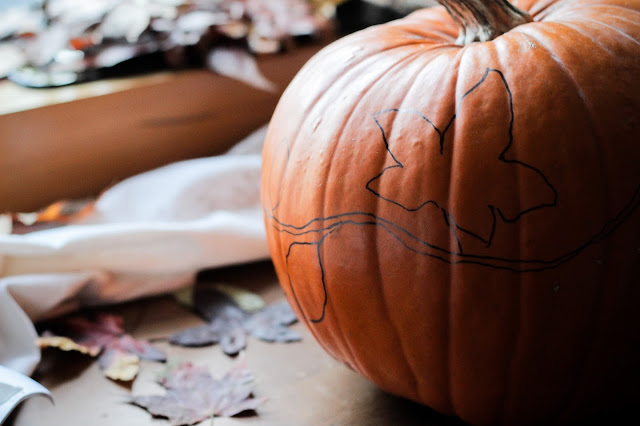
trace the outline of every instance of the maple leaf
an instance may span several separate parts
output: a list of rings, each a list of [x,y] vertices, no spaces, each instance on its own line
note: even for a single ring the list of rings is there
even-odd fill
[[[114,380],[129,381],[135,378],[139,370],[139,363],[141,359],[146,360],[164,362],[166,358],[165,354],[147,341],[135,339],[124,331],[122,317],[109,314],[100,314],[93,320],[78,316],[73,316],[51,323],[46,331],[42,333],[37,342],[40,348],[52,347],[67,351],[74,351],[97,357],[99,365],[106,377]]]
[[[266,399],[253,397],[253,376],[247,366],[243,357],[225,376],[218,380],[212,377],[206,368],[186,362],[169,371],[157,382],[166,389],[165,395],[145,395],[132,397],[130,402],[145,409],[154,416],[167,418],[172,425],[191,425],[213,417],[230,417],[245,411],[256,410]]]
[[[193,298],[194,309],[208,320],[208,324],[188,329],[170,336],[170,343],[182,346],[205,346],[219,343],[224,353],[234,356],[247,346],[247,334],[267,342],[292,342],[301,340],[301,335],[287,327],[296,322],[297,318],[286,301],[279,302],[252,313],[241,308],[229,297],[216,289],[205,286],[196,286]]]

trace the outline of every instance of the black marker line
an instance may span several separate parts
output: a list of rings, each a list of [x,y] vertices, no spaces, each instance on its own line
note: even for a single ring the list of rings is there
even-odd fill
[[[485,238],[456,224],[454,218],[434,200],[428,200],[419,207],[414,209],[408,208],[400,203],[383,197],[370,187],[371,183],[391,168],[404,167],[391,151],[384,129],[377,118],[379,114],[390,112],[407,112],[417,114],[435,129],[440,138],[440,148],[443,153],[446,132],[451,128],[457,113],[448,121],[444,131],[440,131],[430,120],[417,111],[409,110],[388,109],[374,114],[374,120],[381,132],[385,147],[395,164],[385,168],[376,176],[367,182],[366,189],[382,199],[399,206],[408,211],[415,211],[427,204],[432,204],[442,210],[444,221],[458,242],[458,253],[453,251],[437,246],[419,238],[403,227],[369,212],[353,211],[312,219],[302,225],[286,224],[276,217],[275,212],[281,200],[269,212],[265,210],[265,216],[271,220],[273,228],[278,232],[290,235],[294,238],[317,235],[317,241],[294,241],[289,246],[286,258],[286,268],[292,249],[295,245],[315,245],[319,264],[324,295],[322,314],[315,318],[307,318],[310,322],[317,323],[324,319],[328,302],[328,294],[325,279],[325,271],[321,256],[321,244],[327,236],[344,226],[375,226],[380,227],[409,251],[445,262],[452,265],[463,264],[476,265],[519,273],[544,271],[556,268],[572,259],[589,246],[598,243],[618,229],[640,206],[640,184],[636,187],[631,198],[614,217],[605,222],[601,229],[574,249],[550,259],[519,259],[463,253],[455,229],[485,243],[489,248],[495,234],[497,220],[496,213],[505,222],[515,222],[525,214],[546,207],[553,207],[557,205],[558,193],[542,171],[533,166],[518,160],[507,158],[507,153],[513,143],[514,108],[511,91],[502,72],[488,67],[480,81],[462,95],[461,100],[481,86],[491,72],[496,72],[505,86],[509,99],[511,117],[509,127],[509,141],[498,157],[500,161],[521,166],[535,172],[553,192],[553,201],[549,203],[542,203],[518,212],[514,217],[507,217],[499,208],[488,204],[493,219],[489,237]],[[306,316],[297,297],[290,275],[288,275],[290,287],[294,298],[302,313]],[[286,170],[289,162],[289,148],[287,144]],[[281,192],[284,185],[280,185]]]

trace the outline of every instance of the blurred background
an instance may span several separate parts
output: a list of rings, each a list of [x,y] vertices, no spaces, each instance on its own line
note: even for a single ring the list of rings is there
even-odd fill
[[[38,210],[58,200],[92,197],[125,178],[175,161],[221,154],[268,121],[284,88],[308,59],[328,43],[351,32],[401,17],[420,7],[434,5],[433,0],[99,0],[5,0],[0,2],[0,143],[0,214]]]

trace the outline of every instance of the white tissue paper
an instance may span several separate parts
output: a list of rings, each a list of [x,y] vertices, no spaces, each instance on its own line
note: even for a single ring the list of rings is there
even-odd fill
[[[259,194],[260,185],[261,152],[266,130],[266,125],[222,155],[179,162],[129,178],[112,187],[100,196],[92,213],[84,218],[82,223],[20,235],[0,235],[0,364],[29,376],[40,361],[40,351],[37,347],[34,322],[62,314],[85,306],[104,305],[172,291],[193,283],[196,273],[203,269],[269,258]]]

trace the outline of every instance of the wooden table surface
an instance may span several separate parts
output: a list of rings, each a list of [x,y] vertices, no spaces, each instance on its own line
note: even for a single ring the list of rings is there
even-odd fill
[[[385,425],[460,426],[465,424],[458,419],[441,415],[421,405],[387,394],[363,377],[339,363],[324,352],[300,322],[292,327],[303,335],[302,342],[287,344],[269,344],[250,338],[245,353],[246,360],[255,377],[255,396],[268,398],[254,416],[243,415],[232,418],[215,418],[215,426],[270,425],[284,426],[331,425]],[[34,377],[53,392],[55,406],[44,398],[36,397],[27,400],[9,419],[5,426],[160,426],[169,424],[165,419],[153,419],[144,409],[125,403],[131,394],[161,393],[161,389],[153,380],[166,368],[162,363],[143,362],[137,379],[129,385],[118,384],[103,377],[96,362],[82,355],[49,350],[44,353],[43,359]],[[208,366],[215,378],[223,375],[236,361],[223,354],[219,346],[200,348],[184,348],[170,345],[166,340],[167,336],[186,328],[203,324],[202,320],[170,295],[149,298],[107,308],[108,312],[124,316],[126,331],[138,338],[151,339],[175,361],[187,361]],[[269,303],[284,298],[270,261],[205,271],[199,278],[200,283],[217,282],[242,287],[260,295]],[[622,412],[607,413],[593,418],[589,425],[638,425],[638,407],[630,407]],[[212,425],[208,419],[199,426]]]
[[[325,354],[301,323],[292,326],[304,336],[302,342],[287,344],[269,344],[250,338],[245,353],[248,366],[255,376],[255,396],[268,398],[255,415],[215,419],[214,425],[416,425],[445,426],[462,424],[455,419],[442,416],[423,406],[386,394],[370,382]],[[168,425],[166,420],[153,418],[143,409],[125,403],[130,394],[162,392],[153,379],[165,369],[162,363],[143,362],[137,379],[130,385],[118,384],[103,377],[96,362],[82,355],[47,350],[34,377],[53,392],[55,406],[43,398],[35,397],[27,400],[7,422],[7,426],[127,426]],[[162,339],[185,328],[203,324],[202,320],[170,296],[161,296],[109,307],[107,311],[123,315],[126,330],[137,338],[158,339],[154,343],[174,359],[208,366],[213,376],[220,376],[233,365],[234,359],[224,355],[218,345],[204,348],[185,348],[173,346]],[[260,295],[268,302],[280,300],[283,296],[270,263],[265,262],[206,271],[199,280],[229,283],[246,288]]]

